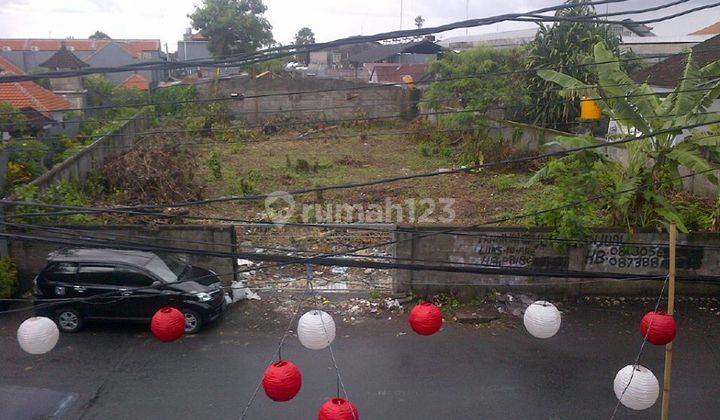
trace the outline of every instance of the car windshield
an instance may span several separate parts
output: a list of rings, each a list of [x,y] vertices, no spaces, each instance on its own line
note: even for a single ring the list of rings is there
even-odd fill
[[[176,282],[185,272],[189,267],[189,265],[180,259],[167,255],[158,255],[150,260],[146,266],[146,268],[158,276],[164,281],[168,283]]]

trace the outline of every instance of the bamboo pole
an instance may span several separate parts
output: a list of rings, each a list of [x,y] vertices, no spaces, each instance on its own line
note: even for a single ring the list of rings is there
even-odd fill
[[[676,252],[677,230],[675,224],[671,224],[669,231],[669,270],[668,301],[667,314],[673,317],[674,313],[675,286],[676,266]],[[671,384],[672,362],[673,342],[666,344],[665,353],[665,360],[662,403],[661,420],[669,420],[669,408]]]

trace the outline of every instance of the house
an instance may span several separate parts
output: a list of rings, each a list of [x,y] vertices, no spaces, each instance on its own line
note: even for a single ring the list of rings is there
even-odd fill
[[[716,22],[716,23],[701,29],[690,34],[691,35],[708,35],[712,36],[720,34],[720,22]]]
[[[647,83],[653,91],[663,95],[675,90],[682,78],[688,55],[684,53],[674,55],[645,69],[639,71],[632,74],[631,77],[636,83]],[[696,45],[691,49],[695,65],[700,67],[716,61],[720,60],[720,35],[717,35]],[[628,130],[620,125],[615,121],[610,121],[609,128],[609,134],[613,135],[618,134],[627,134]],[[708,112],[720,112],[720,100],[717,100],[708,107]],[[676,137],[676,141],[680,141],[689,133],[687,132]]]
[[[182,40],[177,42],[177,51],[175,55],[176,61],[200,60],[212,58],[211,52],[209,51],[207,38],[201,33],[197,33],[193,34],[191,28],[187,28]],[[201,70],[201,66],[190,67],[177,71],[174,75],[178,77],[186,76]]]
[[[508,31],[473,35],[452,37],[439,41],[439,45],[451,50],[456,51],[466,50],[482,46],[504,49],[505,48],[516,48],[527,44],[533,41],[537,34],[538,28],[531,28],[531,29]]]
[[[0,83],[0,103],[8,103],[22,112],[27,119],[31,130],[37,132],[64,120],[64,115],[67,110],[73,107],[72,103],[35,83],[28,81]],[[22,69],[3,57],[0,57],[0,76],[11,75],[21,75],[25,73]]]
[[[307,74],[322,77],[327,77],[343,79],[353,79],[367,81],[368,73],[360,66],[349,61],[349,57],[371,48],[378,44],[374,42],[368,42],[341,46],[310,52],[307,67]]]
[[[121,85],[123,87],[127,89],[136,89],[144,91],[150,91],[150,82],[146,78],[141,75],[136,73],[126,79]]]
[[[86,95],[87,91],[85,91],[82,76],[76,76],[61,78],[50,78],[49,81],[53,92],[66,99],[73,104],[73,108],[80,109],[84,109],[86,104]],[[68,50],[64,42],[60,49],[42,63],[40,63],[40,67],[46,68],[52,71],[70,71],[88,67],[89,65],[75,56],[72,52]]]
[[[444,50],[441,46],[429,39],[424,40],[393,44],[375,44],[364,50],[354,54],[350,54],[346,60],[354,66],[359,67],[367,63],[384,63],[407,64],[424,64],[441,56]]]
[[[161,49],[160,40],[144,39],[115,39],[111,40],[73,39],[0,39],[0,57],[4,57],[28,73],[32,73],[45,70],[40,66],[65,45],[66,49],[91,67],[112,67],[145,62],[163,61],[167,58]],[[166,78],[165,70],[142,70],[138,72],[148,80],[153,86]],[[135,73],[133,71],[117,73],[107,73],[106,77],[112,82],[119,85]]]
[[[410,76],[414,82],[420,81],[424,76],[428,65],[424,63],[416,64],[375,63],[366,63],[364,66],[369,75],[369,81],[372,83],[380,83],[387,84],[391,83],[398,84],[405,84],[404,76]]]

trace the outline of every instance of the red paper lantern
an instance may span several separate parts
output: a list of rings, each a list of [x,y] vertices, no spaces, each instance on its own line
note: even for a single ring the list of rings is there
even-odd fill
[[[281,360],[269,366],[265,372],[262,383],[264,389],[267,396],[272,400],[278,402],[283,402],[291,400],[299,393],[302,383],[302,376],[298,367],[290,362]]]
[[[443,317],[439,308],[432,303],[422,302],[414,307],[411,312],[409,318],[410,325],[415,332],[421,335],[432,335],[439,331],[443,322]]]
[[[326,402],[319,411],[318,420],[359,420],[360,418],[358,408],[351,402],[341,398],[335,398]]]
[[[653,344],[658,345],[664,345],[670,343],[675,338],[677,330],[676,322],[672,316],[664,313],[665,312],[648,312],[643,318],[640,325],[640,329],[644,337],[647,336],[647,340]]]
[[[186,322],[185,317],[182,312],[174,308],[168,307],[164,307],[157,311],[152,318],[151,323],[151,330],[157,339],[163,342],[172,342],[182,337],[185,331]]]

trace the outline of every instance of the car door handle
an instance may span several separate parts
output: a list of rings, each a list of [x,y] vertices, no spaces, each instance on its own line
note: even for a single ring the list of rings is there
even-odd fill
[[[133,292],[130,290],[124,289],[120,289],[120,292],[121,296],[131,296]]]
[[[73,289],[77,292],[82,293],[86,291],[86,287],[82,286],[73,286]]]

